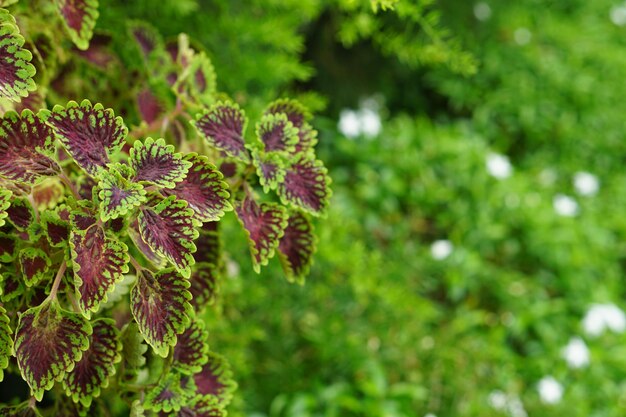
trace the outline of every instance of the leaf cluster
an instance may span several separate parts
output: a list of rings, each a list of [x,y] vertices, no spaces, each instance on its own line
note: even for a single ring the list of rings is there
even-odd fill
[[[19,372],[30,388],[32,400],[2,411],[11,415],[20,412],[93,415],[110,394],[119,399],[115,406],[126,407],[132,415],[223,416],[236,385],[226,359],[208,349],[209,334],[199,315],[216,299],[223,265],[221,220],[230,212],[239,222],[248,240],[254,269],[258,272],[277,252],[288,280],[302,283],[312,263],[316,240],[311,217],[324,217],[331,193],[328,172],[316,155],[317,132],[310,123],[313,115],[295,99],[279,99],[271,102],[255,124],[255,132],[247,132],[248,116],[236,101],[217,90],[215,71],[207,54],[184,34],[168,42],[147,23],[131,21],[125,32],[141,66],[137,74],[142,86],[135,96],[133,112],[138,122],[130,125],[110,107],[85,99],[56,102],[55,97],[73,93],[58,84],[49,84],[57,67],[80,59],[94,71],[103,71],[118,58],[93,31],[99,13],[97,0],[71,1],[57,0],[54,9],[42,7],[42,14],[55,12],[75,48],[46,45],[44,40],[58,40],[58,34],[31,31],[26,45],[10,12],[0,8],[0,39],[3,35],[1,93],[8,101],[0,122],[0,371]],[[25,23],[37,19],[34,9],[25,18]]]

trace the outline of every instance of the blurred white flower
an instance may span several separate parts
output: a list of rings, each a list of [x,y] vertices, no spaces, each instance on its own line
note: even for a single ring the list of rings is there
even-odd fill
[[[436,415],[432,413],[428,413],[423,417],[436,417]]]
[[[568,196],[561,194],[557,194],[553,200],[553,206],[557,214],[567,217],[572,217],[577,215],[579,210],[578,203],[572,198]]]
[[[360,128],[363,134],[371,138],[376,136],[380,133],[382,126],[380,115],[375,111],[369,108],[364,108],[359,111],[359,116]]]
[[[539,381],[538,386],[538,390],[541,401],[547,404],[554,404],[558,403],[562,399],[563,393],[563,388],[561,384],[555,379],[551,376],[546,376]]]
[[[620,26],[624,26],[626,23],[626,6],[622,5],[618,6],[616,6],[611,9],[610,14],[610,19],[615,25]]]
[[[585,316],[582,323],[585,332],[591,336],[600,336],[607,328],[614,332],[623,333],[626,329],[626,315],[618,306],[608,303],[610,304],[595,304],[590,307]]]
[[[341,110],[338,128],[343,135],[349,138],[353,138],[357,137],[360,133],[360,122],[359,117],[356,111],[348,109]]]
[[[583,340],[579,337],[575,337],[570,339],[569,343],[567,344],[563,350],[562,355],[565,360],[570,368],[579,368],[587,366],[589,363],[590,357],[589,350],[587,346]]]
[[[508,408],[509,414],[513,417],[529,417],[525,409],[521,400],[517,397],[510,397],[508,401]]]
[[[339,131],[345,136],[351,139],[358,137],[360,135],[364,135],[370,138],[377,136],[380,132],[382,128],[381,118],[379,112],[381,105],[382,98],[377,96],[373,96],[361,101],[359,110],[345,109],[341,111],[338,126]]]
[[[587,312],[584,318],[582,323],[584,330],[588,335],[593,336],[598,336],[604,332],[606,328],[604,313],[604,305],[593,305]]]
[[[594,175],[590,173],[586,172],[577,172],[574,176],[574,186],[577,192],[582,195],[586,196],[590,196],[594,195],[598,192],[599,188],[599,182],[598,178]]]
[[[507,394],[500,390],[495,390],[490,393],[488,397],[488,401],[490,406],[494,409],[500,411],[507,410],[509,414],[513,417],[527,417],[527,413],[524,407],[522,402],[517,395],[511,395]]]
[[[474,5],[473,12],[477,20],[481,21],[485,21],[489,19],[491,17],[492,13],[490,6],[485,2],[479,2]]]
[[[431,254],[434,259],[438,260],[442,260],[448,257],[453,251],[453,247],[452,243],[448,240],[438,240],[433,242],[431,246]]]
[[[507,396],[504,392],[499,390],[495,390],[490,393],[488,397],[489,405],[493,408],[497,410],[503,410],[506,408],[508,400]]]
[[[518,45],[522,45],[522,46],[527,44],[531,41],[532,37],[532,33],[526,28],[522,28],[515,29],[514,36],[515,41]]]
[[[623,333],[626,329],[626,316],[622,310],[618,307],[612,304],[606,306],[606,323],[609,329],[617,333]]]
[[[487,169],[490,175],[498,179],[503,179],[507,178],[511,175],[512,171],[512,166],[508,158],[504,155],[499,154],[495,153],[489,153],[487,157],[486,163]]]

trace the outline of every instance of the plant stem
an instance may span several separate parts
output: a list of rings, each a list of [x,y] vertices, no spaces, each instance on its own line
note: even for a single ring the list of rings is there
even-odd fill
[[[65,295],[67,295],[67,297],[70,301],[75,311],[80,313],[82,311],[79,306],[74,296],[69,292]]]
[[[131,255],[129,253],[129,258],[130,262],[135,269],[137,274],[142,273],[140,272],[146,269],[146,268],[140,265],[136,259]]]
[[[49,296],[52,300],[56,299],[57,294],[60,283],[64,274],[66,270],[67,265],[65,261],[66,260],[63,260],[60,266],[56,276],[51,290]]]
[[[27,196],[28,200],[32,207],[34,212],[35,218],[35,220],[38,224],[39,220],[39,211],[36,204],[31,190],[31,193]]]

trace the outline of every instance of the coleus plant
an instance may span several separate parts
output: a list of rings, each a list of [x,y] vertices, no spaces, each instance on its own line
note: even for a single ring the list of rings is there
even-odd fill
[[[27,384],[30,396],[17,403],[0,405],[0,416],[51,415],[98,415],[107,408],[101,400],[109,395],[126,402],[126,416],[223,416],[236,386],[227,359],[209,349],[209,336],[201,315],[215,299],[223,266],[220,220],[226,215],[236,217],[248,239],[253,269],[258,272],[276,253],[288,279],[300,283],[308,273],[316,247],[312,217],[323,216],[330,196],[328,172],[314,154],[318,135],[310,123],[311,114],[295,99],[279,99],[269,104],[252,129],[243,108],[216,90],[215,74],[207,54],[192,46],[185,35],[166,43],[147,24],[134,22],[127,33],[143,59],[146,83],[135,99],[142,122],[130,128],[114,110],[88,100],[64,102],[46,109],[45,90],[36,86],[36,70],[14,17],[6,10],[0,8],[0,94],[6,102],[0,124],[0,385],[7,372],[20,375]],[[72,43],[98,66],[104,56],[99,44],[90,44],[97,15],[97,0],[56,0],[56,9]],[[172,105],[157,93],[165,89],[175,99]]]

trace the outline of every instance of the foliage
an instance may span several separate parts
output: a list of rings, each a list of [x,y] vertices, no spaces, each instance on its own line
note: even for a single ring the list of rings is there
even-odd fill
[[[625,4],[617,1],[393,0],[212,0],[114,1],[96,2],[22,0],[0,2],[10,10],[0,16],[0,53],[12,56],[1,73],[0,187],[0,354],[2,415],[194,415],[221,415],[227,402],[229,415],[261,417],[314,416],[622,416],[626,319],[623,308],[625,224],[620,209],[626,197],[623,168]],[[573,340],[589,351],[575,366],[567,352]],[[48,372],[31,374],[33,359],[60,364]],[[600,310],[613,312],[611,325],[593,316]],[[546,381],[557,381],[550,398],[541,392]],[[31,400],[20,371],[42,401]],[[33,340],[49,343],[49,349],[33,348]]]
[[[317,132],[309,123],[312,114],[295,99],[279,99],[268,104],[265,116],[258,116],[257,131],[246,131],[248,116],[232,98],[216,89],[216,75],[207,54],[184,34],[169,42],[145,22],[123,20],[125,48],[110,48],[111,37],[93,30],[101,11],[96,0],[47,2],[21,1],[11,11],[0,9],[2,77],[3,114],[0,120],[0,247],[0,376],[15,382],[18,371],[33,397],[4,389],[0,402],[22,402],[13,409],[5,403],[1,412],[58,415],[100,415],[105,409],[114,414],[224,416],[236,385],[227,359],[208,349],[209,335],[200,317],[217,294],[222,268],[222,218],[229,212],[239,219],[248,238],[256,272],[278,252],[288,280],[303,281],[316,251],[310,216],[321,217],[327,210],[330,180],[315,151]],[[75,101],[64,97],[96,96],[103,89],[110,91],[99,98],[117,109],[86,99]],[[123,69],[122,61],[132,56],[137,72],[116,78]],[[268,188],[264,175],[270,167],[284,174],[272,177]],[[96,78],[100,80],[92,89],[85,86]],[[130,78],[140,89],[130,88]]]

